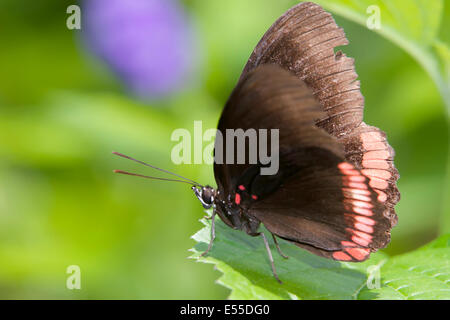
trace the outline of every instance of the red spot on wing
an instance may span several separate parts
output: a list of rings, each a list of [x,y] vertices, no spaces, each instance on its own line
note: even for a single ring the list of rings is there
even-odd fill
[[[257,200],[258,198],[258,196],[254,195],[252,195],[252,199]]]
[[[363,147],[367,150],[381,150],[385,149],[385,144],[382,142],[367,142],[363,144]]]
[[[363,159],[364,160],[385,160],[389,159],[390,154],[389,153],[387,150],[381,150],[377,151],[370,151],[364,154]]]
[[[372,226],[376,224],[375,220],[371,219],[371,218],[359,216],[355,215],[354,218],[356,221],[364,224]]]
[[[363,176],[361,175],[349,175],[344,178],[344,180],[346,183],[355,182],[363,182],[367,179]],[[343,172],[344,174],[346,173],[344,172]]]
[[[345,162],[343,162],[338,164],[338,168],[341,170],[350,170],[354,169],[354,166],[349,163]]]
[[[362,201],[370,202],[371,200],[372,199],[368,196],[353,193],[347,197],[349,198]]]
[[[354,189],[348,188],[343,188],[343,191],[350,192],[354,194],[358,194],[363,195],[370,196],[371,194],[369,190]]]
[[[351,183],[345,183],[345,180],[344,182],[344,186],[356,189],[360,189],[365,190],[365,189],[367,190],[368,189],[366,185],[363,183],[349,182]]]
[[[370,241],[366,240],[367,239],[360,238],[356,236],[352,236],[352,241],[362,246],[368,246],[370,243]]]
[[[347,241],[341,241],[341,245],[344,247],[357,247],[357,244],[353,243],[355,242]]]
[[[346,175],[349,176],[360,176],[359,171],[352,169],[341,169],[341,172]]]
[[[351,257],[342,251],[336,251],[338,252],[334,252],[332,256],[333,256],[334,259],[344,261],[351,261],[352,259]]]
[[[236,193],[235,198],[235,202],[238,206],[239,205],[241,201],[241,197],[240,194]]]
[[[383,169],[387,170],[389,169],[389,165],[387,161],[383,160],[378,160],[364,159],[363,157],[362,165],[364,168],[377,169]]]
[[[238,188],[242,191],[246,190],[246,189],[243,185],[239,185]]]
[[[358,207],[369,209],[373,208],[373,205],[369,202],[354,200],[353,202],[352,200],[353,206]]]
[[[378,196],[378,201],[383,202],[385,202],[387,199],[387,194],[385,192],[378,190],[374,190],[377,192]]]
[[[384,137],[378,132],[374,131],[369,131],[371,132],[365,132],[361,133],[361,139],[363,142],[363,146],[365,146],[369,143],[384,141]]]
[[[385,180],[387,180],[391,178],[391,174],[389,171],[376,169],[363,169],[362,172],[365,175],[369,177],[373,177]]]
[[[361,215],[368,216],[372,216],[373,214],[373,212],[371,210],[363,208],[358,207],[354,207],[353,210],[354,212],[359,214]]]
[[[373,233],[373,227],[360,223],[356,223],[354,224],[354,228],[356,228],[358,230],[368,233]]]
[[[372,188],[377,189],[382,189],[382,190],[387,188],[388,186],[388,182],[384,180],[374,177],[370,177],[370,181],[369,184]]]
[[[353,234],[354,234],[359,237],[363,239],[368,240],[370,242],[373,238],[370,234],[363,232],[355,230],[352,230]]]

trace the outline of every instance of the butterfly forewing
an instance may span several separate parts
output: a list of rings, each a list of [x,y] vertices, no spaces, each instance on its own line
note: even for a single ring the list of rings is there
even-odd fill
[[[335,53],[335,47],[346,45],[348,41],[342,28],[337,26],[332,16],[318,5],[310,2],[306,2],[295,6],[278,19],[266,33],[258,44],[244,69],[242,77],[259,65],[269,63],[273,63],[293,72],[310,87],[325,113],[324,117],[318,120],[318,124],[334,136],[339,136],[346,133],[359,126],[363,118],[364,99],[360,92],[354,65],[354,60],[345,56],[341,51]]]
[[[235,89],[225,107],[219,122],[218,129],[224,138],[223,146],[228,144],[226,132],[227,129],[253,129],[257,130],[262,129],[268,130],[268,135],[272,129],[279,130],[279,141],[280,151],[287,153],[294,146],[298,145],[325,148],[343,156],[343,149],[333,137],[314,125],[314,120],[324,115],[308,87],[304,83],[288,72],[276,66],[265,65],[250,73]],[[236,181],[251,164],[220,164],[216,162],[214,167],[216,179],[219,185],[223,187],[224,191],[233,192],[235,187],[229,179]],[[286,158],[280,155],[280,161]]]

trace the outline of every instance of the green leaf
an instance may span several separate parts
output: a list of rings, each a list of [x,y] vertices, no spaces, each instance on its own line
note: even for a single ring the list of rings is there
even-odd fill
[[[438,36],[441,25],[444,7],[442,0],[392,0],[388,1],[376,0],[317,0],[316,2],[331,12],[358,23],[364,26],[368,26],[368,19],[375,13],[369,9],[375,7],[379,9],[381,25],[379,29],[371,29],[402,48],[415,58],[430,75],[436,84],[446,104],[448,113],[450,114],[450,82],[445,70],[450,64],[450,58],[448,54],[449,44],[439,40]]]
[[[286,260],[273,251],[277,271],[284,284],[280,286],[273,276],[262,239],[258,237],[251,237],[241,231],[233,230],[220,221],[216,222],[216,238],[212,249],[206,258],[200,258],[199,261],[214,263],[218,269],[224,273],[223,277],[219,279],[219,283],[233,290],[230,298],[237,299],[291,299],[295,297],[303,299],[351,299],[358,291],[365,282],[365,274],[356,269],[344,268],[341,263],[318,257],[284,241],[280,241],[281,248],[290,258]],[[209,241],[210,223],[202,220],[207,226],[192,237],[200,243],[194,247],[195,257],[205,250]],[[265,234],[271,239],[269,234]]]
[[[213,247],[206,257],[200,257],[201,253],[206,250],[210,237],[210,221],[203,219],[205,227],[192,237],[198,242],[192,250],[194,259],[201,262],[214,264],[217,269],[224,274],[216,282],[232,290],[229,299],[407,299],[450,299],[450,247],[450,235],[441,238],[425,247],[414,252],[393,258],[389,258],[383,253],[375,253],[368,261],[361,263],[341,263],[316,256],[286,241],[280,240],[281,250],[290,257],[286,259],[279,256],[273,244],[271,246],[278,274],[283,283],[280,285],[273,276],[262,239],[249,236],[241,231],[231,229],[221,221],[216,222],[216,236]],[[380,272],[380,289],[367,289],[369,271],[378,268]],[[265,231],[269,240],[271,235]]]
[[[450,234],[447,234],[427,245],[413,252],[398,256],[390,259],[381,267],[380,272],[382,279],[380,288],[371,290],[364,288],[360,293],[358,299],[417,299],[446,300],[450,299]]]

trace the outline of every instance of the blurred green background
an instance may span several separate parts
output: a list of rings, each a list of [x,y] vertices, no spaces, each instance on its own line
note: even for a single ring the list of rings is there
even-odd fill
[[[17,0],[0,0],[0,7],[0,193],[0,298],[59,299],[215,299],[228,297],[228,290],[214,283],[220,274],[210,266],[187,259],[195,242],[189,237],[202,227],[199,221],[204,211],[187,186],[114,175],[112,169],[125,169],[150,174],[145,168],[111,155],[111,151],[119,151],[207,184],[214,184],[212,165],[175,166],[169,158],[174,144],[169,138],[175,128],[193,129],[193,120],[203,120],[204,128],[215,128],[221,110],[252,50],[262,35],[279,16],[297,2],[290,0],[185,0],[183,4],[194,25],[198,40],[195,44],[201,62],[194,81],[186,89],[158,101],[144,102],[129,95],[115,74],[88,50],[81,39],[82,31],[66,29],[67,7],[75,1],[49,0],[33,1]],[[438,233],[448,145],[448,129],[443,104],[434,83],[413,59],[394,45],[367,29],[336,16],[337,23],[345,29],[350,45],[343,48],[345,53],[354,58],[366,101],[365,121],[387,132],[390,143],[396,150],[396,165],[402,175],[399,183],[402,199],[398,206],[399,223],[392,233],[392,242],[384,252],[394,255],[413,249],[433,239]],[[66,268],[70,265],[80,265],[82,289],[70,291],[66,287]]]

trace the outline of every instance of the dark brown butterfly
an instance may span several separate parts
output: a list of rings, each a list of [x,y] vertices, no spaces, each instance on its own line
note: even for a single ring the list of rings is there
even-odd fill
[[[223,110],[218,127],[227,146],[226,129],[279,129],[279,167],[276,175],[261,175],[262,163],[224,164],[215,162],[214,169],[217,189],[199,184],[189,179],[182,181],[193,185],[192,189],[205,208],[213,208],[211,241],[205,254],[211,249],[214,238],[214,221],[216,214],[230,227],[241,230],[252,236],[261,236],[265,243],[274,275],[278,281],[267,239],[259,229],[261,223],[271,232],[277,248],[282,255],[275,237],[284,239],[319,256],[336,260],[356,262],[366,260],[371,253],[386,246],[390,240],[390,230],[398,222],[393,206],[400,200],[396,182],[399,176],[393,164],[394,151],[389,145],[383,132],[363,122],[364,99],[360,92],[353,60],[341,52],[335,53],[334,48],[348,43],[343,30],[337,26],[331,15],[314,3],[306,2],[298,5],[286,12],[265,34],[253,52],[236,87]]]

